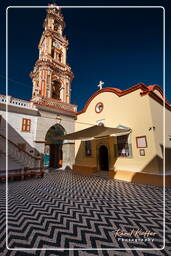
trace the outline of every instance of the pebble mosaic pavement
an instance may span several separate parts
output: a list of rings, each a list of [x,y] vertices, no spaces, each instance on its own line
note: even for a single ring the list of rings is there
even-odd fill
[[[15,181],[9,182],[8,199],[8,247],[14,250],[7,250],[5,247],[6,238],[5,203],[5,183],[0,183],[0,236],[1,248],[0,255],[5,256],[53,256],[57,255],[80,256],[100,256],[135,255],[140,256],[171,255],[171,188],[166,188],[166,247],[162,250],[154,249],[163,247],[163,193],[162,188],[153,186],[132,183],[98,177],[90,177],[60,170],[45,174],[44,178],[30,179],[22,181]],[[123,241],[118,239],[115,235],[118,229],[129,233],[132,229],[146,231],[155,232],[154,241]],[[50,248],[53,250],[17,250],[16,248]],[[54,248],[76,248],[80,250],[57,250]],[[127,250],[123,248],[131,248],[129,249],[141,248],[141,250]],[[107,248],[115,249],[121,248],[124,250],[108,250]],[[149,248],[153,250],[143,250],[143,248]],[[102,248],[105,250],[94,250],[98,248]],[[85,250],[88,248],[92,248],[92,250]]]

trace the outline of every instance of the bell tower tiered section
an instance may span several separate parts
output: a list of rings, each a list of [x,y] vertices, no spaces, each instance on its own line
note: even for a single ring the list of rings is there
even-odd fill
[[[61,9],[55,4],[50,4],[47,10],[47,14],[43,25],[44,29],[38,46],[39,50],[39,58],[36,62],[33,71],[30,75],[33,82],[32,101],[37,101],[41,99],[46,99],[47,101],[51,99],[66,103],[70,103],[71,82],[74,76],[72,72],[70,67],[66,63],[68,42],[63,34],[63,31],[65,27],[64,19],[61,13]]]

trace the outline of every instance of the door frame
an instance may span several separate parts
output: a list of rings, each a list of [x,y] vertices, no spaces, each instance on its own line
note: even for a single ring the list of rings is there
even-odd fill
[[[99,150],[101,146],[105,146],[108,150],[108,172],[110,169],[111,160],[110,157],[110,152],[109,143],[104,141],[105,142],[102,141],[100,142],[96,145],[96,161],[97,171],[103,171],[100,169],[99,156]]]
[[[63,166],[61,165],[63,162],[63,148],[62,150],[63,144],[47,144],[45,144],[49,146],[49,164],[48,168],[60,168]],[[58,151],[59,162],[58,160],[59,167],[55,166],[57,167],[54,167],[50,166],[52,159],[53,158],[51,153],[51,149],[52,145],[55,145],[53,146],[57,148],[55,150],[57,154]]]

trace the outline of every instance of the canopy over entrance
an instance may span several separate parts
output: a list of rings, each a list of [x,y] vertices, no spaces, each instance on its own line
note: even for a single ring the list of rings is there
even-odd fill
[[[81,140],[97,138],[102,137],[113,135],[114,136],[119,136],[129,134],[131,131],[131,129],[127,129],[113,128],[101,126],[96,125],[79,131],[62,136],[59,136],[55,137],[55,139],[60,140]]]

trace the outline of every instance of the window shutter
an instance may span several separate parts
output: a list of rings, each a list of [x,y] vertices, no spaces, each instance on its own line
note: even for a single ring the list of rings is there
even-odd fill
[[[29,132],[30,132],[31,126],[31,121],[32,120],[28,119],[23,118],[22,121],[22,131]]]

